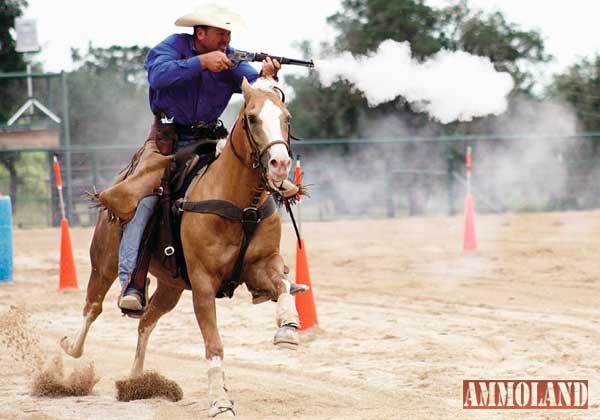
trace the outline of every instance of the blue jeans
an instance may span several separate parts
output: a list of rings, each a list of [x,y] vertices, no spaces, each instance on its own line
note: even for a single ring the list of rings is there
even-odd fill
[[[154,211],[159,199],[155,194],[142,199],[139,203],[133,218],[126,226],[121,239],[119,250],[119,265],[118,270],[121,287],[124,288],[129,276],[133,273],[137,260],[139,248],[144,230]],[[132,282],[129,288],[134,287]]]
[[[126,226],[123,233],[119,249],[119,262],[118,271],[121,288],[125,287],[129,277],[134,271],[143,234],[147,224],[154,212],[159,199],[155,194],[142,199],[139,203],[133,218]],[[176,150],[186,146],[195,141],[194,139],[189,139],[185,138],[178,141],[176,145]],[[135,287],[132,282],[128,289]]]

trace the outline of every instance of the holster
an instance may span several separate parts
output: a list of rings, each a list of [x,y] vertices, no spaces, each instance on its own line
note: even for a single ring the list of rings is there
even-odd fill
[[[98,193],[97,198],[101,205],[107,209],[111,215],[122,223],[126,223],[134,216],[136,207],[141,198],[152,193],[159,186],[166,167],[170,164],[179,137],[179,133],[183,128],[175,123],[166,123],[167,119],[165,114],[159,111],[156,114],[145,144],[137,151],[127,169],[122,172],[112,186]],[[204,126],[196,126],[189,129],[192,136],[196,138],[216,139],[227,135],[227,131],[220,121]],[[213,140],[209,140],[205,147],[214,149]]]
[[[178,139],[176,128],[174,123],[164,123],[161,119],[165,117],[159,113],[155,118],[149,137],[149,139],[154,139],[159,152],[164,155],[169,155],[174,152],[176,143]]]
[[[178,267],[183,254],[181,253],[178,232],[178,220],[171,208],[171,199],[170,182],[174,168],[174,164],[170,164],[165,170],[160,186],[154,193],[159,196],[157,207],[145,228],[140,245],[136,266],[132,275],[133,282],[138,290],[144,290],[145,285],[150,262],[153,252],[158,251],[155,255],[162,267],[166,268],[174,280],[179,276]]]
[[[177,221],[171,209],[171,194],[170,185],[172,174],[174,170],[174,164],[168,167],[162,180],[160,189],[162,194],[159,198],[158,207],[156,212],[158,220],[155,233],[155,242],[159,247],[160,255],[159,260],[162,266],[170,272],[172,277],[175,278],[179,276],[178,269],[177,252],[180,247],[179,239],[177,235],[178,229]]]

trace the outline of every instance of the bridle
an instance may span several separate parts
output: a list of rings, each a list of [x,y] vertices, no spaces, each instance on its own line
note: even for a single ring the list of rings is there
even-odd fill
[[[263,162],[263,157],[271,147],[280,144],[285,145],[289,155],[293,157],[289,140],[295,138],[290,133],[289,121],[287,142],[283,140],[272,141],[262,148],[253,135],[250,126],[249,118],[246,112],[246,103],[241,114],[242,126],[251,150],[251,165],[249,166],[245,159],[236,150],[234,142],[234,134],[238,121],[233,125],[228,142],[235,156],[243,165],[252,171],[261,170],[261,183],[255,191],[249,207],[241,208],[226,200],[217,200],[189,201],[184,199],[180,200],[176,206],[179,211],[188,211],[198,213],[206,213],[215,214],[224,218],[241,222],[242,230],[242,240],[236,261],[229,277],[224,279],[215,297],[221,298],[225,296],[232,297],[235,290],[242,282],[241,274],[243,270],[244,259],[250,242],[256,229],[261,221],[269,217],[276,212],[276,205],[273,197],[269,197],[259,206],[264,191],[269,192],[276,196],[279,192],[272,187],[269,181],[267,166]],[[298,237],[299,244],[301,244],[298,229],[290,209],[290,201],[285,199],[285,204],[294,224],[294,228]],[[282,91],[282,103],[285,98]]]
[[[263,160],[264,155],[268,152],[270,148],[276,145],[281,144],[285,146],[289,156],[293,160],[293,154],[291,149],[290,140],[296,138],[290,134],[290,123],[287,130],[288,137],[287,141],[283,140],[274,140],[261,148],[260,144],[256,141],[251,129],[248,115],[246,112],[246,105],[244,104],[242,115],[242,127],[247,138],[251,149],[251,166],[249,167],[244,159],[238,152],[233,141],[233,134],[235,130],[236,121],[230,135],[230,143],[233,153],[242,164],[252,170],[261,169],[261,189],[270,192],[278,192],[269,185],[268,169]],[[273,87],[281,93],[282,103],[284,102],[285,96],[279,88]]]

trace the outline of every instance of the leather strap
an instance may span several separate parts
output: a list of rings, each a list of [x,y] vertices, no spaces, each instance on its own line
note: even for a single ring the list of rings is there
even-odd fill
[[[269,197],[261,207],[257,209],[253,207],[249,207],[245,209],[240,209],[229,201],[221,200],[188,201],[182,200],[178,200],[176,204],[178,211],[187,211],[197,213],[207,213],[216,214],[220,216],[231,220],[242,221],[245,212],[255,210],[258,217],[258,222],[274,213],[276,206],[272,197]]]
[[[191,201],[178,200],[175,205],[179,211],[188,211],[198,213],[206,213],[215,214],[228,219],[241,222],[243,233],[242,243],[233,269],[230,277],[224,280],[216,294],[216,298],[232,297],[236,288],[242,283],[240,278],[243,267],[244,258],[250,242],[255,231],[261,221],[273,214],[276,209],[275,201],[270,196],[260,208],[252,206],[244,209],[240,209],[230,202],[223,200],[217,200]],[[258,200],[259,194],[257,194],[253,202]]]

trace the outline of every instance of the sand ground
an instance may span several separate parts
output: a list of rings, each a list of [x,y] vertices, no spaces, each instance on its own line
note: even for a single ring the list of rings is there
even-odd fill
[[[226,354],[225,367],[230,397],[234,398],[239,418],[248,419],[596,419],[600,418],[600,211],[544,214],[488,215],[477,216],[479,251],[473,255],[462,255],[462,217],[436,217],[303,223],[320,326],[302,334],[302,345],[296,352],[277,349],[271,343],[275,331],[274,304],[251,305],[249,293],[241,287],[233,300],[219,300],[218,317]],[[140,420],[194,419],[207,417],[206,367],[202,339],[192,310],[191,294],[187,291],[176,309],[161,320],[150,341],[145,368],[155,370],[180,384],[185,396],[179,403],[156,399],[125,403],[115,400],[115,381],[128,375],[135,351],[137,321],[121,317],[116,305],[118,289],[115,284],[107,297],[102,315],[91,329],[84,356],[79,360],[63,357],[66,371],[93,361],[100,379],[90,396],[50,399],[30,395],[31,378],[19,352],[28,352],[27,346],[0,345],[0,419],[65,420],[135,419]],[[87,255],[92,229],[71,229],[81,290],[72,292],[58,292],[58,229],[15,231],[15,276],[13,285],[0,284],[0,317],[14,304],[22,305],[30,316],[28,333],[40,341],[32,343],[50,357],[60,353],[59,340],[65,334],[73,336],[81,324],[81,314],[89,270]],[[590,406],[589,410],[513,411],[464,411],[461,406],[462,380],[484,378],[589,379]],[[281,252],[294,271],[295,251],[292,227],[285,225]]]

